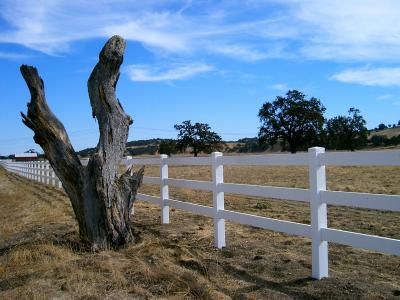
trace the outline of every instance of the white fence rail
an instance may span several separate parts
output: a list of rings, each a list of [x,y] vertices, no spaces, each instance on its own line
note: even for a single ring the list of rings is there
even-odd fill
[[[327,227],[327,204],[348,206],[371,209],[379,209],[400,212],[400,195],[391,195],[333,191],[326,191],[326,181],[325,166],[400,166],[400,151],[354,152],[326,153],[324,148],[315,147],[309,149],[308,153],[262,155],[225,156],[217,152],[208,157],[198,157],[170,158],[164,154],[157,158],[136,159],[126,159],[122,162],[126,165],[157,165],[160,169],[160,177],[154,177],[145,176],[143,182],[147,184],[155,184],[160,186],[160,196],[153,196],[139,193],[136,199],[160,205],[161,211],[161,222],[165,224],[169,223],[170,206],[193,213],[214,218],[214,245],[219,248],[225,247],[225,219],[238,223],[310,238],[312,242],[312,277],[318,279],[328,276],[328,242],[336,243],[380,252],[395,255],[400,255],[400,240],[377,236],[340,230]],[[309,166],[309,189],[263,186],[243,184],[224,183],[224,165],[252,165],[265,166],[282,165],[287,166],[298,165]],[[224,193],[228,193],[305,202],[310,202],[311,225],[275,219],[237,212],[224,209]],[[58,180],[47,162],[27,162],[21,163],[0,161],[6,169],[31,179],[54,185]],[[169,198],[169,186],[211,191],[213,195],[213,207],[175,200]],[[177,166],[194,165],[211,166],[212,181],[185,180],[169,178],[168,173],[168,166]]]
[[[324,148],[315,147],[309,149],[308,153],[260,155],[224,156],[220,153],[214,153],[209,157],[194,158],[190,157],[180,158],[169,158],[165,156],[152,159],[127,159],[123,162],[127,165],[160,165],[160,177],[144,177],[144,183],[160,185],[161,197],[138,194],[137,199],[160,205],[162,212],[162,223],[169,223],[169,207],[178,208],[189,212],[214,218],[214,243],[217,248],[225,247],[225,220],[300,236],[311,238],[312,242],[312,277],[318,279],[328,276],[328,242],[336,243],[400,256],[400,240],[377,236],[340,230],[327,227],[327,204],[400,212],[400,195],[391,195],[333,191],[326,191],[326,181],[325,166],[400,166],[400,151],[331,152],[326,153]],[[227,165],[287,166],[309,166],[309,189],[278,187],[241,184],[225,183],[223,179],[223,168]],[[311,225],[280,220],[227,210],[224,209],[224,193],[229,193],[252,196],[306,202],[310,202]],[[210,165],[213,179],[211,182],[168,178],[168,165]],[[213,206],[211,207],[170,199],[167,192],[170,186],[211,191],[213,195]]]

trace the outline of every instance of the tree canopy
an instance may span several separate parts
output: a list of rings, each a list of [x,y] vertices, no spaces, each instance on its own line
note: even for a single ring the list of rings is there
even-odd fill
[[[192,151],[195,157],[201,152],[210,153],[216,150],[221,150],[223,146],[222,139],[217,133],[211,131],[211,127],[207,124],[203,123],[198,123],[192,124],[190,120],[187,120],[178,125],[174,125],[174,129],[178,130],[177,145],[178,149],[183,152],[189,147],[193,148]]]
[[[177,153],[178,149],[177,148],[177,143],[175,140],[169,139],[170,140],[165,140],[161,141],[159,145],[158,150],[160,154],[164,154],[169,155]]]
[[[366,122],[361,115],[359,110],[355,108],[350,108],[348,112],[349,116],[337,116],[327,121],[327,133],[328,147],[332,149],[343,150],[349,150],[353,151],[357,149],[361,148],[367,144],[368,140],[368,130],[365,126]]]
[[[296,151],[305,149],[311,146],[315,146],[319,140],[321,133],[322,133],[325,120],[323,114],[326,110],[318,98],[312,97],[308,100],[303,92],[295,90],[289,90],[285,97],[279,96],[272,102],[265,102],[259,111],[258,115],[262,124],[260,128],[258,136],[261,143],[267,142],[272,146],[280,141],[285,150],[287,144],[291,153],[295,153]]]
[[[388,128],[387,125],[386,125],[383,123],[382,123],[378,125],[378,130],[383,130]]]

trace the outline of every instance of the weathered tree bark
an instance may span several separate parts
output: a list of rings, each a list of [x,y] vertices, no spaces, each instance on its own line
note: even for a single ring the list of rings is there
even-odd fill
[[[131,117],[125,113],[119,101],[114,94],[119,76],[119,68],[123,61],[123,55],[125,47],[125,42],[120,36],[112,36],[100,52],[99,61],[93,70],[88,81],[88,90],[94,118],[98,119],[100,134],[99,140],[95,153],[91,156],[87,166],[82,166],[71,144],[63,125],[50,110],[45,98],[43,81],[39,76],[36,68],[30,66],[22,65],[21,72],[26,82],[31,94],[27,115],[22,114],[23,123],[34,131],[34,141],[40,145],[69,197],[78,223],[81,239],[90,244],[93,250],[105,249],[125,244],[133,240],[133,236],[130,223],[130,215],[137,191],[143,176],[143,168],[137,172],[131,174],[130,168],[119,177],[118,171],[119,163],[123,155],[128,135],[129,127],[132,122]]]

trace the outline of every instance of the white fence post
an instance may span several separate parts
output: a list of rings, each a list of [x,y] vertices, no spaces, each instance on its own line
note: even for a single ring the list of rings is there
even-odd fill
[[[225,241],[225,220],[218,217],[219,211],[224,209],[224,192],[221,192],[220,189],[219,184],[224,182],[223,175],[223,166],[219,159],[224,155],[220,152],[213,152],[211,156],[212,160],[212,169],[213,191],[213,197],[214,219],[214,244],[216,248],[221,248],[226,246]]]
[[[38,161],[38,182],[41,183],[42,179],[41,161]]]
[[[36,169],[37,161],[34,161],[33,164],[32,168],[33,168],[32,172],[33,170],[33,180],[35,181],[37,180],[37,176],[36,174],[37,170]]]
[[[36,165],[37,171],[37,181],[40,182],[41,180],[41,168],[40,170],[41,166],[41,162],[39,161],[38,160]]]
[[[49,185],[50,183],[50,168],[49,163],[47,160],[45,163],[46,173],[45,171],[46,175],[46,184]]]
[[[51,179],[52,177],[51,182],[52,186],[56,186],[55,173],[53,168],[51,168]]]
[[[325,166],[320,164],[319,155],[325,152],[326,149],[319,147],[308,148],[309,158],[309,172],[310,194],[311,220],[312,242],[312,277],[316,279],[320,279],[328,276],[328,242],[323,240],[322,241],[321,228],[327,228],[327,204],[321,202],[320,191],[326,190],[326,175]]]
[[[40,180],[39,173],[39,161],[36,161],[35,164],[35,175],[36,173],[35,178],[35,180],[38,181]]]
[[[37,161],[36,164],[36,181],[40,182],[40,161]]]
[[[164,224],[169,224],[169,205],[166,205],[167,198],[168,200],[169,198],[169,188],[167,182],[166,184],[166,179],[168,179],[168,166],[167,161],[168,155],[162,154],[161,153],[160,159],[161,157],[160,172],[160,184],[161,216],[161,223]]]
[[[43,161],[40,162],[41,168],[41,183],[45,183],[45,176],[44,178],[45,174],[45,162]]]

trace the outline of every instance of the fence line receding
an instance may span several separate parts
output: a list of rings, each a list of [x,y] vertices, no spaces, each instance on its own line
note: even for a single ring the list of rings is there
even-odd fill
[[[400,166],[400,151],[325,152],[325,148],[315,147],[309,149],[307,153],[259,155],[225,156],[218,152],[214,152],[210,157],[177,157],[171,158],[165,155],[155,158],[125,158],[122,163],[127,166],[134,165],[154,165],[159,166],[160,177],[145,176],[142,181],[146,184],[155,184],[160,186],[160,196],[153,196],[139,193],[136,199],[159,205],[161,210],[161,224],[169,224],[170,207],[213,218],[214,222],[214,245],[218,248],[225,247],[225,220],[312,239],[312,277],[318,279],[328,276],[328,242],[336,243],[400,256],[400,240],[330,228],[327,225],[327,204],[400,212],[400,195],[394,195],[333,191],[326,191],[326,173],[325,166]],[[308,166],[309,172],[309,189],[278,187],[228,183],[224,182],[224,169],[226,165],[287,166]],[[252,196],[306,202],[310,202],[311,225],[258,216],[224,209],[224,193],[229,193]],[[22,162],[0,161],[7,170],[40,182],[61,187],[61,183],[55,175],[48,162]],[[212,181],[188,180],[168,178],[168,166],[181,166],[190,165],[211,166]],[[213,207],[171,199],[169,195],[169,186],[210,191],[213,195]]]

